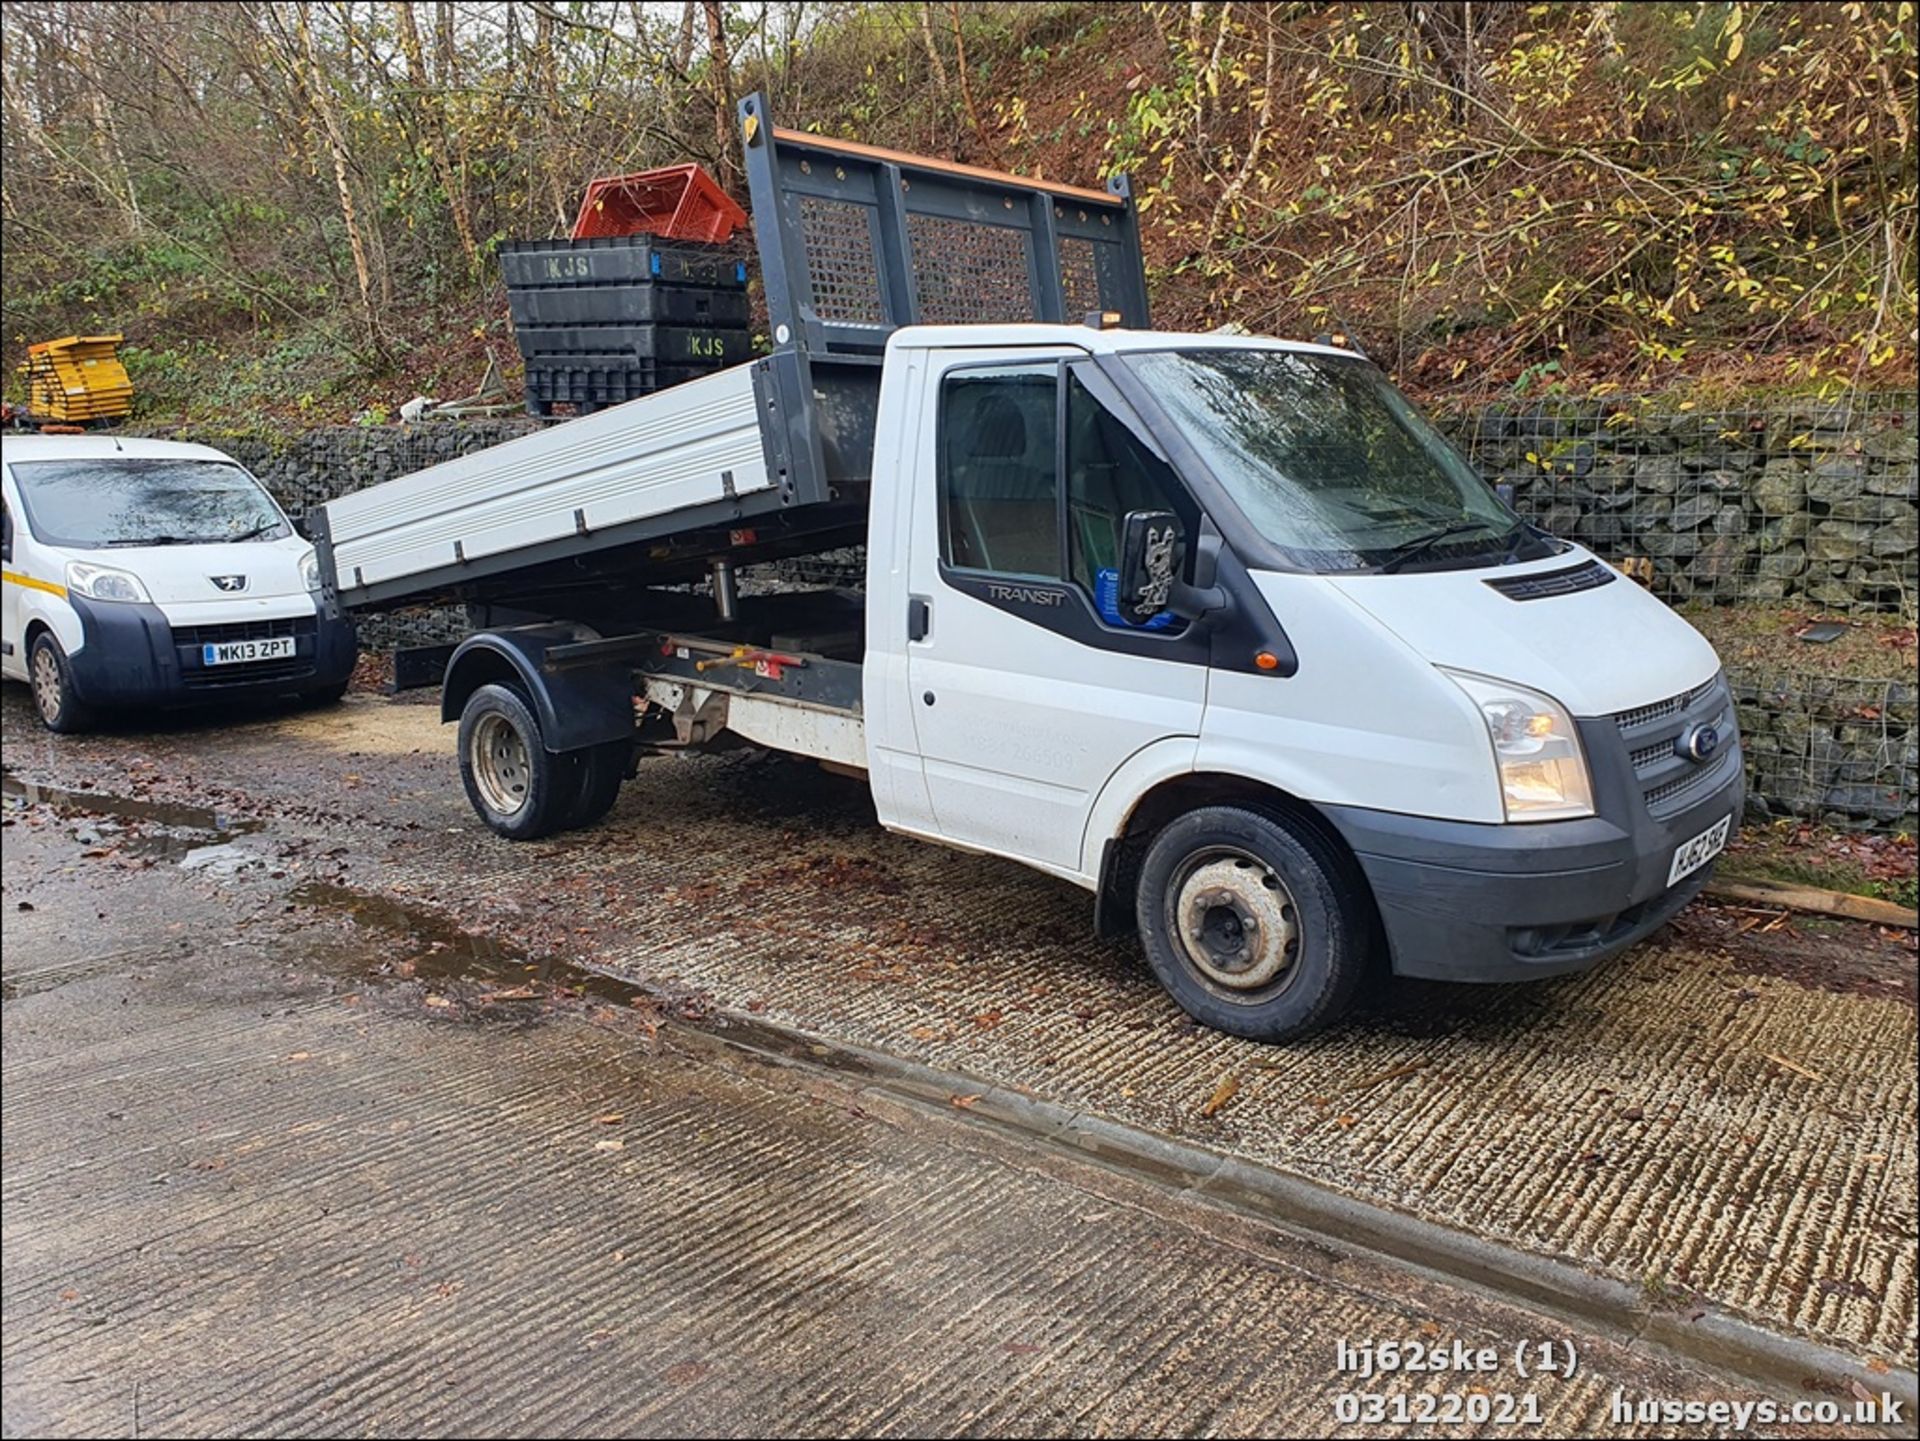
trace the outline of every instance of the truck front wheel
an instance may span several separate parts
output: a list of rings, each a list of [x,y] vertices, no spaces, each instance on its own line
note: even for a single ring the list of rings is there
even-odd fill
[[[495,833],[510,840],[534,840],[569,827],[580,792],[580,765],[575,757],[545,750],[537,720],[521,694],[508,686],[490,683],[475,690],[464,705],[459,726],[458,747],[462,782],[474,810]]]
[[[1303,1035],[1328,1024],[1347,1007],[1367,966],[1371,929],[1343,856],[1310,825],[1236,806],[1211,806],[1192,811],[1169,824],[1150,845],[1142,865],[1136,904],[1139,928],[1150,964],[1164,987],[1186,1012],[1209,1027],[1243,1037],[1279,1041]]]

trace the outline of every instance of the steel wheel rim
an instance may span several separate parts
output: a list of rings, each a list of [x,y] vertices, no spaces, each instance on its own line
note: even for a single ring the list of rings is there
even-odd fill
[[[495,712],[482,717],[475,726],[471,746],[471,766],[477,787],[489,809],[502,816],[513,815],[527,804],[531,779],[528,749],[520,733],[507,718]]]
[[[1168,889],[1170,931],[1184,960],[1201,981],[1235,1001],[1253,1000],[1289,984],[1296,971],[1304,938],[1297,903],[1275,868],[1250,851],[1223,845],[1196,853],[1178,868]]]
[[[37,707],[44,719],[51,719],[59,713],[62,703],[62,689],[58,663],[50,648],[43,645],[34,652],[32,663],[32,687]]]

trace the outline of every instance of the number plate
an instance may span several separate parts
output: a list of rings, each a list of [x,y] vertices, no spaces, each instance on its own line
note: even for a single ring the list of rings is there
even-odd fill
[[[203,665],[212,666],[292,658],[296,655],[296,641],[292,636],[265,639],[245,640],[222,643],[208,643],[203,645]]]
[[[1728,816],[1706,831],[1683,843],[1674,853],[1668,880],[1669,887],[1708,863],[1724,849],[1730,832],[1732,817]]]

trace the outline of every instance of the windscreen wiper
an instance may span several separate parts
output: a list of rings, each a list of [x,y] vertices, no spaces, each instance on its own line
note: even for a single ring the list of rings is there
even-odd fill
[[[1393,573],[1408,563],[1423,556],[1444,540],[1475,531],[1490,529],[1484,520],[1467,520],[1448,525],[1426,536],[1416,538],[1391,548],[1388,553],[1388,558],[1377,567],[1378,573]]]
[[[121,548],[128,547],[161,546],[196,543],[193,538],[166,534],[151,536],[119,538],[106,542],[109,547]]]
[[[226,540],[233,542],[246,541],[257,537],[277,528],[280,522],[276,520],[255,527],[245,532],[227,537]]]

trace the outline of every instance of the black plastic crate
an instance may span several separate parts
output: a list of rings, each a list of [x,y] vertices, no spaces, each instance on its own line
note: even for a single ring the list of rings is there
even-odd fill
[[[659,325],[584,325],[580,326],[516,326],[515,336],[521,352],[530,364],[537,359],[596,356],[657,360],[666,364],[702,364],[716,367],[740,363],[751,357],[751,337],[746,329],[679,327]]]
[[[731,328],[746,327],[749,321],[749,299],[743,290],[643,282],[627,284],[549,286],[509,289],[510,314],[516,326],[557,326],[644,323]]]
[[[525,389],[526,408],[532,415],[548,416],[556,404],[572,405],[582,415],[715,372],[711,367],[660,364],[651,360],[591,360],[575,358],[548,358],[528,362]]]
[[[584,285],[654,281],[671,284],[745,289],[747,274],[746,263],[728,249],[660,245],[650,235],[576,240],[561,239],[508,242],[499,249],[503,277],[509,289],[533,286]]]

